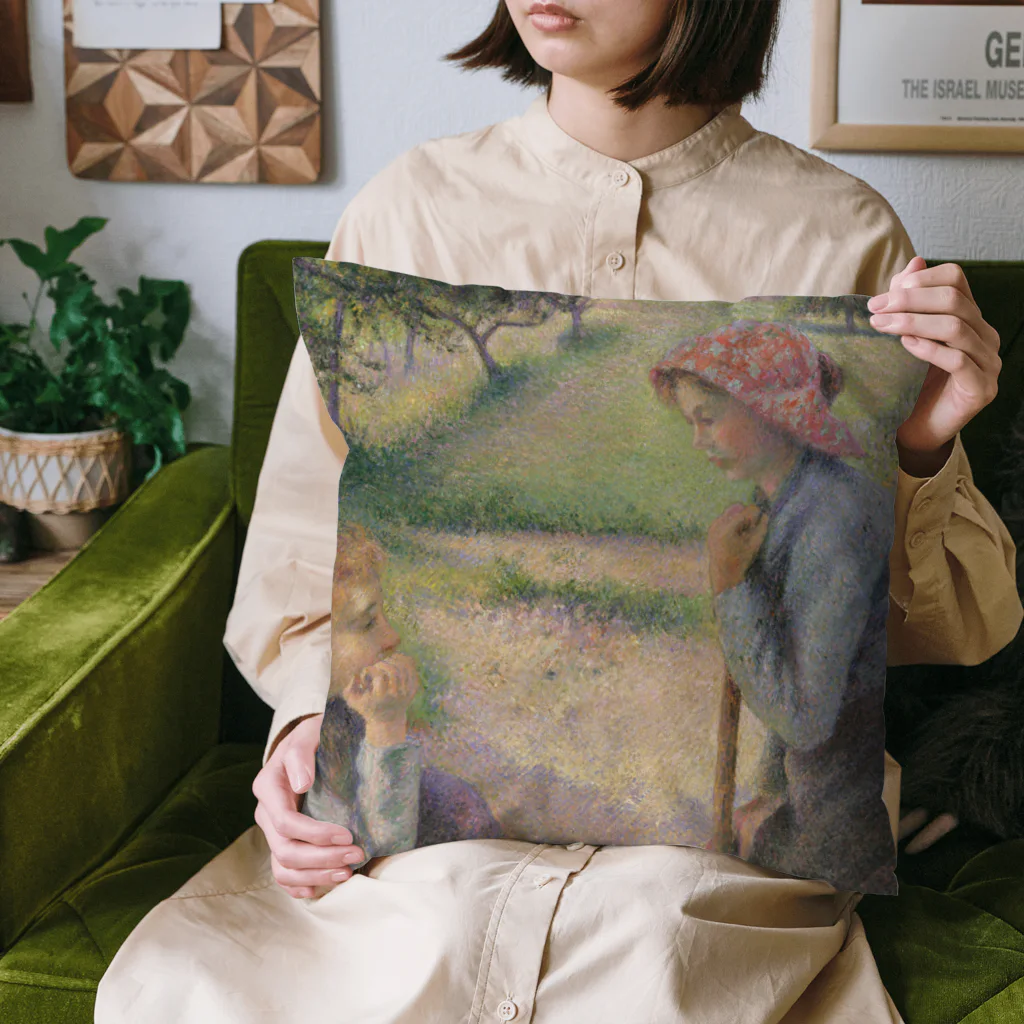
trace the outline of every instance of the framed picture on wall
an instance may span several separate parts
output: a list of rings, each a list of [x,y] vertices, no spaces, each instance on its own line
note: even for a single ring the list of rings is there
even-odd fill
[[[1024,0],[814,0],[811,129],[811,147],[827,150],[1024,152]]]
[[[27,14],[27,0],[0,0],[0,102],[26,102],[32,100],[32,91],[30,74]]]

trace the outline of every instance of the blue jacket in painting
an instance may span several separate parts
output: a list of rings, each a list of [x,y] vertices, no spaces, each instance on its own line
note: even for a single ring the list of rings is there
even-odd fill
[[[304,802],[303,811],[318,820],[330,821],[348,828],[368,859],[442,842],[498,836],[500,830],[481,794],[471,785],[454,775],[431,766],[423,766],[420,746],[413,740],[387,747],[376,747],[365,743],[365,723],[340,696],[328,700],[318,749],[314,782]]]
[[[768,729],[759,782],[762,794],[775,797],[779,809],[760,827],[750,856],[761,863],[792,875],[829,878],[839,887],[858,891],[879,862],[879,851],[895,851],[888,815],[880,796],[884,773],[884,723],[883,712],[890,549],[893,541],[893,493],[834,457],[807,448],[768,505],[769,522],[765,539],[743,582],[717,596],[715,606],[726,664],[748,707]]]

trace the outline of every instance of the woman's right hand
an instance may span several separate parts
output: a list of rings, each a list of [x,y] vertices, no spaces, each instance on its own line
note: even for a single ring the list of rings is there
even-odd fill
[[[712,522],[708,530],[707,541],[712,589],[715,596],[742,583],[766,536],[768,523],[768,517],[758,505],[733,504]]]
[[[366,742],[374,746],[383,747],[404,742],[407,734],[407,711],[420,687],[419,675],[412,657],[394,652],[385,660],[379,661],[354,676],[342,692],[345,702],[364,719]]]
[[[352,845],[353,837],[346,827],[319,821],[299,811],[302,795],[313,785],[315,758],[323,718],[321,714],[301,719],[278,741],[266,763],[253,782],[252,790],[258,801],[254,819],[264,833],[271,851],[272,869],[275,880],[294,898],[313,898],[317,889],[330,889],[352,876],[351,864],[365,859],[362,849]]]

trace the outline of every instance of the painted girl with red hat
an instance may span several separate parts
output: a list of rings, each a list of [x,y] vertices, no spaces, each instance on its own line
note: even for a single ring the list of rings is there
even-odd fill
[[[749,709],[764,723],[767,733],[756,798],[736,813],[741,854],[777,870],[806,877],[828,877],[862,892],[869,876],[894,850],[889,820],[881,799],[885,747],[881,688],[885,672],[889,553],[893,539],[892,494],[845,460],[863,457],[861,445],[830,407],[844,385],[841,368],[794,327],[784,323],[740,321],[680,345],[649,372],[658,397],[681,413],[693,429],[692,444],[731,480],[749,480],[756,486],[753,504],[729,506],[710,526],[707,540],[711,586],[725,664]]]

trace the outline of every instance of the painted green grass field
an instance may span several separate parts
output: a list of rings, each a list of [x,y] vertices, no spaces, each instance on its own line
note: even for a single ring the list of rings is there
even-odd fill
[[[680,808],[690,808],[693,827],[705,821],[713,771],[716,697],[723,667],[710,620],[702,532],[722,507],[722,484],[689,449],[683,421],[655,403],[645,372],[663,353],[666,341],[639,331],[613,310],[590,310],[584,345],[569,351],[559,342],[562,320],[531,329],[507,330],[495,339],[493,354],[507,376],[494,383],[458,362],[350,410],[352,447],[342,501],[383,540],[390,557],[385,579],[388,613],[421,671],[420,737],[433,764],[458,774],[475,765],[474,780],[502,821],[542,835],[572,819],[582,835],[620,835],[625,827],[639,840],[679,831]],[[569,791],[575,799],[569,814],[559,802]],[[687,481],[694,470],[706,477],[699,487]],[[734,488],[733,498],[746,498],[750,488]]]
[[[506,827],[544,836],[573,819],[581,837],[608,836],[608,842],[702,842],[708,838],[719,698],[724,668],[711,613],[704,539],[708,526],[730,503],[751,501],[750,483],[731,483],[693,447],[683,418],[657,401],[647,371],[681,340],[743,315],[771,318],[771,303],[733,304],[597,303],[587,311],[582,341],[566,343],[567,317],[557,316],[537,327],[500,329],[490,346],[500,373],[488,375],[473,350],[450,351],[435,359],[428,373],[396,373],[370,394],[341,392],[337,416],[351,447],[341,482],[342,519],[362,522],[389,552],[384,581],[387,614],[419,669],[422,687],[412,721],[431,764],[473,780]],[[835,323],[812,323],[814,344],[837,355],[849,382],[835,409],[858,431],[882,407],[886,388],[902,387],[903,360],[879,368],[878,346],[857,346]],[[750,797],[764,733],[745,709],[741,725],[737,800]],[[887,480],[892,453],[870,450],[862,468]]]

